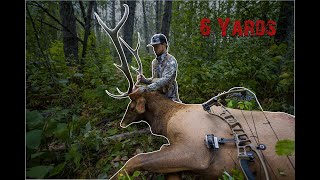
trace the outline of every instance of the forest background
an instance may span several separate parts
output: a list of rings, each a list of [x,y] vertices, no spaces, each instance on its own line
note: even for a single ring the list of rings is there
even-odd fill
[[[107,26],[113,28],[121,18],[124,10],[123,3],[129,4],[130,14],[119,36],[135,49],[137,42],[137,32],[141,34],[141,46],[139,52],[146,77],[151,77],[151,62],[154,57],[152,49],[146,47],[154,33],[165,33],[170,44],[169,52],[176,57],[179,66],[177,78],[180,98],[185,104],[203,103],[215,95],[236,86],[246,87],[255,93],[264,110],[271,111],[281,111],[294,115],[294,1],[179,1],[147,0],[131,1],[107,0],[105,1],[26,1],[26,107],[26,178],[87,178],[91,179],[108,178],[121,168],[128,159],[139,153],[157,150],[167,141],[160,137],[152,136],[149,131],[145,131],[147,125],[142,123],[133,125],[125,129],[120,128],[119,123],[126,109],[129,99],[116,100],[104,93],[106,89],[114,93],[117,86],[124,92],[129,86],[123,74],[113,66],[113,62],[119,64],[119,58],[108,35],[102,29],[92,13],[96,11]],[[266,21],[273,20],[277,23],[275,36],[231,36],[234,20],[240,20],[243,29],[245,20],[261,20]],[[257,109],[256,103],[249,100],[228,100],[227,107],[249,110]],[[211,34],[204,37],[200,32],[200,21],[204,18],[210,19]],[[226,37],[222,37],[217,18],[230,19]],[[140,176],[144,178],[163,179],[163,174],[149,174],[145,172],[136,172],[134,176]],[[126,50],[129,65],[137,67],[137,63]],[[132,75],[135,79],[136,73],[132,71]]]

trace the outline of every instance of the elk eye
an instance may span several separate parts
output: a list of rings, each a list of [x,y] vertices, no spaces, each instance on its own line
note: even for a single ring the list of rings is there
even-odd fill
[[[133,104],[131,104],[129,109],[130,111],[134,111],[135,109],[135,105]]]

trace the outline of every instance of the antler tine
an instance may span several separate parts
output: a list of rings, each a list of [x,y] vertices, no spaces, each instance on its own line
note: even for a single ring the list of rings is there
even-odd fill
[[[136,68],[132,66],[130,67],[137,72],[137,73],[142,75],[143,74],[142,63],[140,58],[138,54],[138,51],[140,47],[140,35],[138,31],[138,41],[136,49],[134,51],[120,36],[119,38],[121,41],[128,49],[134,56],[138,64],[138,68]]]
[[[124,8],[125,6],[125,11],[123,16],[119,23],[118,23],[114,29],[111,29],[107,27],[105,23],[104,23],[96,12],[94,12],[95,15],[99,23],[103,28],[109,35],[118,35],[116,34],[120,31],[119,30],[123,25],[126,21],[128,17],[129,13],[129,8],[127,4],[123,4]]]
[[[118,88],[116,88],[117,90],[120,94],[124,94],[124,92],[123,92]]]
[[[124,14],[122,18],[115,28],[113,29],[108,28],[103,21],[102,21],[97,13],[94,13],[99,23],[102,27],[107,33],[110,37],[117,51],[120,58],[121,65],[113,64],[124,73],[129,83],[129,87],[127,92],[119,95],[115,95],[111,93],[106,90],[106,93],[111,97],[119,99],[127,97],[129,93],[133,90],[133,85],[134,87],[133,81],[130,70],[129,71],[127,60],[125,56],[124,52],[119,40],[118,34],[120,29],[126,21],[128,17],[129,13],[129,9],[128,5],[124,4],[125,10]]]
[[[118,99],[127,98],[127,96],[130,94],[126,93],[118,95],[115,95],[111,93],[107,90],[105,90],[107,94],[111,97]]]

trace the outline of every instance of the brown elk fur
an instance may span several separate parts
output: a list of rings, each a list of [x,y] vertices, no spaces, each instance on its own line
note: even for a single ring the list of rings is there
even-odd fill
[[[148,153],[142,153],[135,156],[128,160],[124,167],[115,174],[111,179],[117,179],[117,175],[121,173],[125,175],[124,171],[130,174],[137,170],[158,173],[168,173],[167,179],[178,178],[177,174],[170,176],[170,173],[183,172],[190,172],[200,176],[204,179],[218,179],[222,174],[225,169],[229,174],[232,168],[240,169],[235,143],[228,143],[221,145],[219,151],[213,151],[207,148],[204,140],[206,134],[213,134],[219,137],[232,138],[230,127],[220,117],[209,114],[203,110],[201,104],[187,104],[174,102],[164,96],[158,92],[151,92],[139,94],[135,90],[130,96],[131,101],[121,123],[122,128],[133,122],[144,120],[149,124],[153,133],[165,136],[169,141],[170,145],[162,146],[160,150]],[[294,140],[295,120],[293,116],[279,112],[279,113],[255,111],[245,111],[227,108],[235,118],[236,117],[251,140],[255,145],[257,140],[252,137],[258,135],[260,142],[266,145],[267,149],[262,152],[266,159],[268,171],[271,179],[294,179],[295,175],[295,158],[294,154],[290,156],[280,156],[276,154],[275,147],[278,138],[280,140],[287,139]],[[260,179],[260,169],[259,163],[253,163],[252,167],[257,175],[256,179]],[[220,108],[213,106],[213,110],[218,113]],[[135,107],[144,105],[144,111],[140,111],[141,107]],[[270,122],[271,126],[266,122]]]

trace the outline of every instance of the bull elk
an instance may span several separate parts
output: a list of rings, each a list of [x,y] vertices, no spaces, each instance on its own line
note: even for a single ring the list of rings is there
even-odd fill
[[[156,151],[147,153],[141,153],[129,159],[121,169],[110,178],[117,179],[119,174],[132,175],[134,171],[146,171],[154,173],[162,173],[166,174],[167,179],[181,179],[181,173],[186,172],[195,174],[203,179],[217,179],[224,172],[230,172],[232,168],[251,169],[248,174],[244,173],[247,179],[294,179],[295,175],[295,155],[285,156],[280,156],[276,154],[275,146],[277,141],[285,139],[295,140],[295,120],[294,116],[280,112],[254,111],[248,111],[226,108],[220,105],[215,104],[210,109],[213,114],[210,114],[203,110],[202,104],[187,104],[175,102],[165,97],[164,94],[158,91],[148,92],[140,92],[137,87],[138,81],[135,86],[122,48],[121,42],[128,48],[138,62],[139,68],[135,70],[142,75],[142,65],[138,53],[139,45],[139,37],[137,48],[134,50],[122,39],[118,36],[118,32],[125,22],[129,13],[129,7],[124,3],[125,10],[124,15],[114,29],[109,29],[95,12],[95,16],[99,23],[112,39],[120,58],[121,65],[115,64],[125,75],[129,83],[129,88],[126,92],[122,92],[117,88],[119,96],[106,91],[109,96],[120,99],[129,97],[131,101],[128,105],[126,112],[119,125],[124,128],[133,123],[144,121],[149,124],[152,133],[165,136],[169,142]],[[227,117],[222,115],[228,111],[232,117],[237,120],[236,126],[242,130],[242,134],[246,134],[245,142],[250,142],[249,150],[245,147],[245,152],[249,152],[252,144],[256,146],[261,142],[267,147],[264,151],[255,149],[261,161],[251,159],[252,163],[248,163],[248,168],[243,168],[239,160],[239,152],[240,142],[226,143],[220,146],[218,150],[208,149],[205,139],[210,134],[214,134],[214,137],[222,137],[228,139],[233,139],[236,127],[225,122]]]

